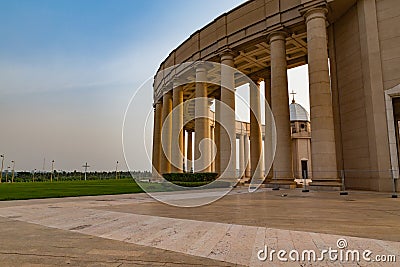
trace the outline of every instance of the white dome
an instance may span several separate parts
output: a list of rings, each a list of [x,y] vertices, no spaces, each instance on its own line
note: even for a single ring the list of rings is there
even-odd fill
[[[290,120],[291,122],[296,121],[310,121],[309,114],[305,108],[299,104],[292,101],[293,102],[289,105],[290,111]]]

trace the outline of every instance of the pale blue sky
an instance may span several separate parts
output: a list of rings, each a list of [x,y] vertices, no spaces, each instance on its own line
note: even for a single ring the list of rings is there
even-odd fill
[[[141,1],[127,0],[109,1],[95,0],[73,1],[64,0],[8,1],[0,1],[0,152],[6,155],[6,166],[15,159],[17,170],[41,169],[46,156],[46,168],[50,168],[50,161],[55,159],[56,169],[75,170],[87,161],[95,170],[110,170],[114,168],[116,160],[124,162],[121,142],[122,122],[125,110],[130,98],[140,85],[154,74],[162,60],[177,46],[195,31],[211,21],[216,17],[243,2],[243,0],[211,0],[195,1],[173,0],[151,0]],[[304,68],[290,75],[289,85],[295,84],[299,87],[306,87]],[[146,156],[139,155],[129,167],[142,170],[150,168]],[[146,115],[152,105],[151,92],[142,96],[140,103],[144,112],[141,116]],[[298,95],[299,102],[308,107],[308,96]]]

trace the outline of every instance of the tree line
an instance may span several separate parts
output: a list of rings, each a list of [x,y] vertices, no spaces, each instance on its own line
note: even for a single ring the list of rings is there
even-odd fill
[[[13,182],[31,182],[68,181],[85,180],[85,173],[80,171],[70,171],[72,172],[54,170],[53,172],[43,172],[39,171],[35,172],[22,171],[16,172],[14,174]],[[111,171],[88,171],[86,174],[86,180],[96,180],[119,179],[131,179],[132,177],[136,179],[148,178],[151,177],[151,172],[147,171],[117,171],[119,172]],[[12,182],[12,176],[11,172],[3,172],[2,178],[2,182]]]

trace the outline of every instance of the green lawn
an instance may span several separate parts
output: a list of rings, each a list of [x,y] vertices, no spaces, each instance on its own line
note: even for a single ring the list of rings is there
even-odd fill
[[[54,198],[63,197],[97,195],[135,193],[144,192],[132,179],[121,179],[119,180],[101,180],[79,181],[66,181],[49,183],[51,182],[37,182],[33,183],[29,182],[23,183],[4,183],[0,184],[0,200],[34,199],[39,198]]]

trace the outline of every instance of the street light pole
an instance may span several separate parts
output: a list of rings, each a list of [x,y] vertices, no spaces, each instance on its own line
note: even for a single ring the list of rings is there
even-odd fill
[[[118,163],[120,162],[116,161],[116,181],[118,178]]]
[[[33,179],[35,179],[35,175],[36,169],[33,170],[32,178],[32,182],[36,181]]]
[[[2,159],[1,165],[0,178],[0,183],[2,183],[3,172],[4,162],[4,155],[0,155],[0,156]]]
[[[12,172],[12,178],[11,182],[13,183],[14,182],[14,178],[15,166],[15,161],[10,161],[13,163]]]
[[[10,167],[10,166],[7,167],[6,178],[6,182],[8,182],[8,174]]]
[[[51,171],[50,181],[52,182],[53,178],[54,166],[54,160],[52,160],[52,164]]]

